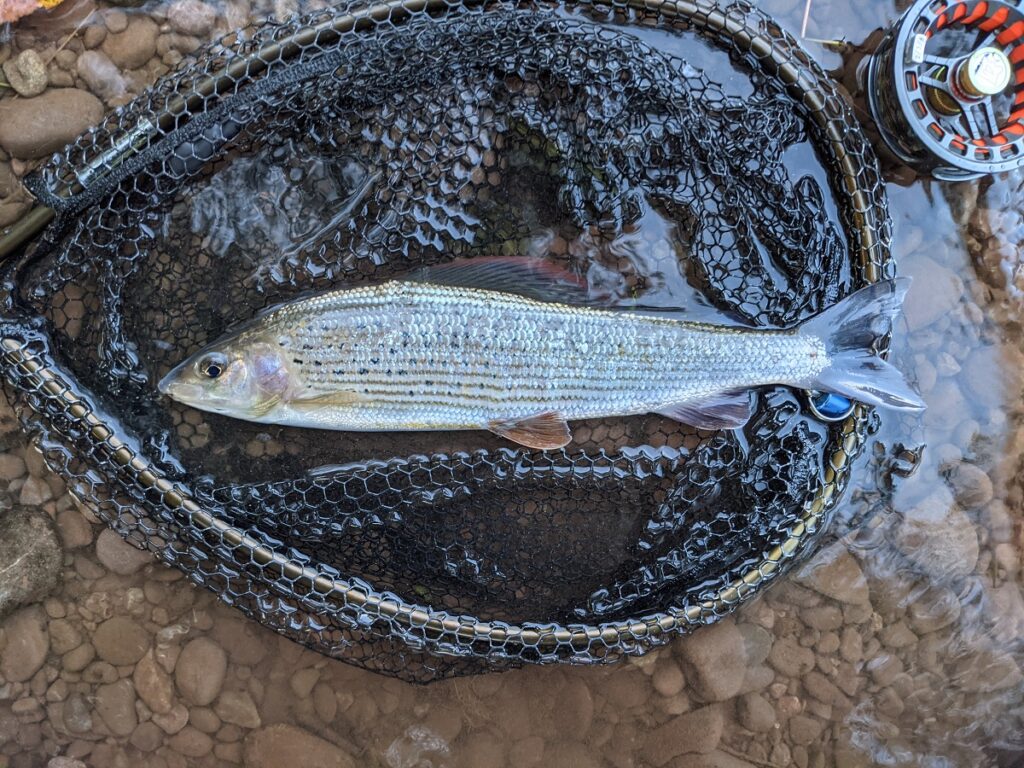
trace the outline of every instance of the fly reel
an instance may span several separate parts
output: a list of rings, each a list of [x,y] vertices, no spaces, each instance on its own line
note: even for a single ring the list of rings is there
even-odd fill
[[[1020,0],[918,0],[884,37],[865,69],[868,106],[884,143],[904,164],[942,180],[962,180],[1012,170],[1024,164],[1024,9]]]

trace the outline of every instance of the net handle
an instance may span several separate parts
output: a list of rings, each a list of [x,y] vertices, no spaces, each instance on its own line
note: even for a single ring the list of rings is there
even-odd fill
[[[763,581],[775,577],[820,526],[840,495],[852,457],[859,453],[867,410],[860,405],[841,427],[846,437],[829,459],[823,487],[781,544],[770,549],[755,568],[697,605],[678,606],[627,621],[589,624],[521,623],[485,622],[413,604],[290,560],[201,508],[185,485],[171,482],[103,420],[95,407],[72,389],[53,363],[29,351],[23,338],[12,330],[0,339],[5,378],[32,385],[42,402],[32,402],[32,407],[52,420],[59,429],[87,430],[98,452],[118,467],[127,480],[156,495],[170,514],[186,516],[190,525],[235,551],[239,563],[252,562],[278,573],[293,588],[303,586],[302,602],[331,600],[356,625],[366,628],[384,620],[402,625],[407,636],[476,653],[510,644],[545,655],[591,649],[596,644],[634,647],[720,616],[753,593]],[[838,192],[855,214],[849,221],[864,279],[871,283],[880,278],[880,266],[889,262],[889,222],[884,198],[856,185],[861,174],[880,181],[873,153],[859,134],[838,128],[855,120],[821,69],[792,38],[765,15],[744,2],[729,7],[732,13],[704,0],[594,0],[588,4],[612,9],[619,7],[679,21],[751,55],[747,62],[784,82],[821,131],[844,185]],[[296,32],[228,65],[223,72],[210,76],[199,85],[207,96],[222,93],[227,84],[264,71],[272,59],[295,55],[307,43],[336,41],[343,32],[364,28],[384,19],[407,19],[416,13],[454,10],[482,5],[484,0],[466,0],[454,5],[443,0],[392,0]],[[0,239],[0,258],[40,231],[53,216],[53,210],[36,208]],[[176,128],[191,101],[183,97],[171,103],[182,105],[158,120],[160,131]],[[562,5],[579,6],[578,0],[566,0]],[[759,30],[747,23],[751,17],[758,22]]]

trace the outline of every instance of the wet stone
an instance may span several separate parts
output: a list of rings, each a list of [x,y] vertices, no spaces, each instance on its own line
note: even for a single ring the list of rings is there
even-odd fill
[[[61,148],[89,127],[100,121],[104,113],[103,105],[92,94],[73,88],[50,89],[39,96],[31,98],[7,99],[0,101],[0,146],[15,158],[29,159],[43,157]],[[25,482],[33,481],[33,485],[39,487],[32,477]]]
[[[96,542],[96,554],[101,563],[109,570],[120,575],[132,575],[148,564],[153,563],[153,556],[149,551],[136,548],[127,542],[112,529],[106,528],[100,534]]]
[[[104,722],[113,735],[123,737],[132,734],[138,724],[135,707],[135,692],[130,680],[121,680],[110,684],[97,686],[95,702],[95,712]]]
[[[201,637],[192,640],[183,648],[175,667],[175,681],[184,698],[193,704],[204,706],[214,701],[219,693],[225,677],[227,665],[227,658],[223,649],[209,638]]]
[[[906,513],[905,520],[898,530],[895,540],[897,548],[923,572],[937,579],[962,577],[972,572],[977,561],[979,553],[978,537],[972,522],[956,503],[947,489],[941,488],[932,493]]]
[[[278,768],[292,763],[297,755],[301,755],[303,768],[355,768],[356,762],[351,756],[338,747],[300,728],[290,725],[280,724],[253,731],[244,740],[244,761],[247,768]]]
[[[156,40],[159,30],[155,22],[143,16],[133,16],[124,30],[120,32],[108,32],[102,44],[102,50],[115,65],[123,69],[133,69],[143,66],[156,52]]]
[[[95,648],[91,643],[85,642],[80,645],[76,648],[64,654],[61,661],[62,667],[65,671],[75,673],[83,670],[94,660],[96,653]]]
[[[62,711],[62,717],[64,725],[69,732],[83,734],[92,732],[93,724],[90,707],[83,696],[77,692],[72,692],[64,703]]]
[[[802,715],[797,715],[789,720],[789,728],[790,736],[793,742],[799,745],[807,745],[816,742],[820,737],[823,727],[821,723],[815,719]]]
[[[115,616],[99,624],[92,641],[100,658],[116,666],[135,664],[142,658],[150,644],[150,636],[138,623],[125,617]]]
[[[188,709],[182,703],[175,703],[167,713],[154,713],[151,720],[166,733],[172,735],[178,733],[187,724],[189,715]]]
[[[0,621],[20,606],[40,601],[58,586],[63,564],[63,552],[52,522],[46,513],[35,508],[15,506],[0,512]]]
[[[707,753],[712,751],[718,746],[724,727],[724,716],[719,704],[707,706],[673,718],[644,736],[641,753],[646,761],[659,768],[677,756],[690,753]]]
[[[167,739],[167,744],[171,749],[188,758],[200,758],[210,753],[213,748],[213,741],[207,734],[189,725],[187,725],[177,733]],[[298,755],[292,755],[292,760],[296,759]]]
[[[706,701],[721,701],[735,696],[741,688],[745,673],[745,644],[743,636],[731,620],[726,620],[705,628],[684,639],[676,648],[692,670],[690,683],[699,696]]]
[[[993,498],[994,493],[992,481],[984,471],[975,465],[960,461],[949,473],[947,478],[953,490],[956,502],[966,509],[972,509],[984,506]]]
[[[67,549],[76,549],[92,544],[93,530],[89,522],[75,509],[67,509],[57,515],[57,526],[62,542]]]
[[[180,33],[202,37],[208,35],[216,20],[216,11],[207,3],[196,0],[177,0],[168,7],[167,18],[173,29]]]
[[[907,624],[902,621],[884,628],[880,634],[880,639],[883,644],[890,648],[898,649],[912,645],[917,642],[917,637],[910,629]]]
[[[793,576],[797,582],[841,603],[859,604],[868,602],[869,595],[867,581],[858,563],[841,542],[835,542],[818,553]]]
[[[843,620],[842,612],[840,608],[834,605],[825,605],[802,609],[800,613],[800,617],[807,626],[820,631],[826,631],[835,630],[842,626]]]
[[[89,50],[82,53],[77,62],[78,74],[93,93],[101,99],[109,103],[122,99],[128,91],[128,82],[122,75],[118,68],[104,52],[93,50]]]
[[[256,706],[249,693],[236,691],[224,691],[218,699],[214,709],[217,715],[225,722],[249,729],[258,728],[261,722]]]
[[[33,97],[43,93],[47,85],[47,72],[46,65],[35,50],[24,50],[16,57],[2,63],[2,70],[11,88],[22,97]]]
[[[83,638],[81,632],[69,621],[65,619],[55,619],[50,621],[49,626],[50,644],[54,653],[61,655],[80,646]]]
[[[143,752],[151,752],[160,747],[164,739],[164,734],[157,725],[152,722],[145,722],[138,725],[131,735],[130,742],[135,748]]]
[[[33,507],[41,505],[54,498],[52,490],[45,480],[39,477],[30,476],[22,486],[19,496],[19,501],[21,505]]]
[[[139,661],[134,670],[133,681],[139,697],[153,712],[162,713],[168,712],[172,707],[174,693],[173,682],[169,674],[163,670],[157,662],[153,651],[149,650]]]
[[[798,678],[815,666],[814,654],[810,649],[800,646],[793,637],[784,637],[776,640],[768,656],[768,663],[780,673],[790,678]]]
[[[7,642],[0,648],[0,675],[9,682],[22,682],[31,679],[42,666],[49,650],[49,637],[47,631],[45,613],[37,606],[30,606],[21,609],[6,619],[1,625]]]
[[[751,693],[741,697],[737,701],[737,716],[741,725],[751,731],[756,732],[766,732],[772,729],[776,721],[775,711],[771,704],[761,696],[755,693]]]

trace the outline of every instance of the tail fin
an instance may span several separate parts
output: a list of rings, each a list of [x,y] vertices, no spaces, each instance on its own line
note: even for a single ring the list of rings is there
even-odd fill
[[[875,283],[859,290],[800,326],[799,333],[818,337],[824,342],[831,363],[810,386],[814,389],[838,393],[867,404],[903,410],[922,410],[926,406],[919,396],[909,385],[901,372],[871,352],[871,345],[891,329],[892,321],[899,312],[910,283],[909,277]]]

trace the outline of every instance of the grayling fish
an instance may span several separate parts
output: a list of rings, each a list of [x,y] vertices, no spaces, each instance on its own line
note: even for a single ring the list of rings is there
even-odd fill
[[[478,259],[428,270],[422,280],[400,280],[337,291],[287,304],[262,316],[180,364],[161,381],[159,390],[182,403],[249,421],[314,428],[357,431],[486,429],[532,448],[555,449],[570,442],[569,420],[656,412],[705,429],[737,428],[750,419],[752,388],[775,384],[839,393],[869,404],[917,411],[925,406],[898,371],[871,352],[871,345],[899,311],[909,280],[884,281],[864,288],[799,327],[786,330],[758,330],[686,322],[671,314],[600,309],[587,302],[585,289],[552,273],[557,268],[535,259]]]

